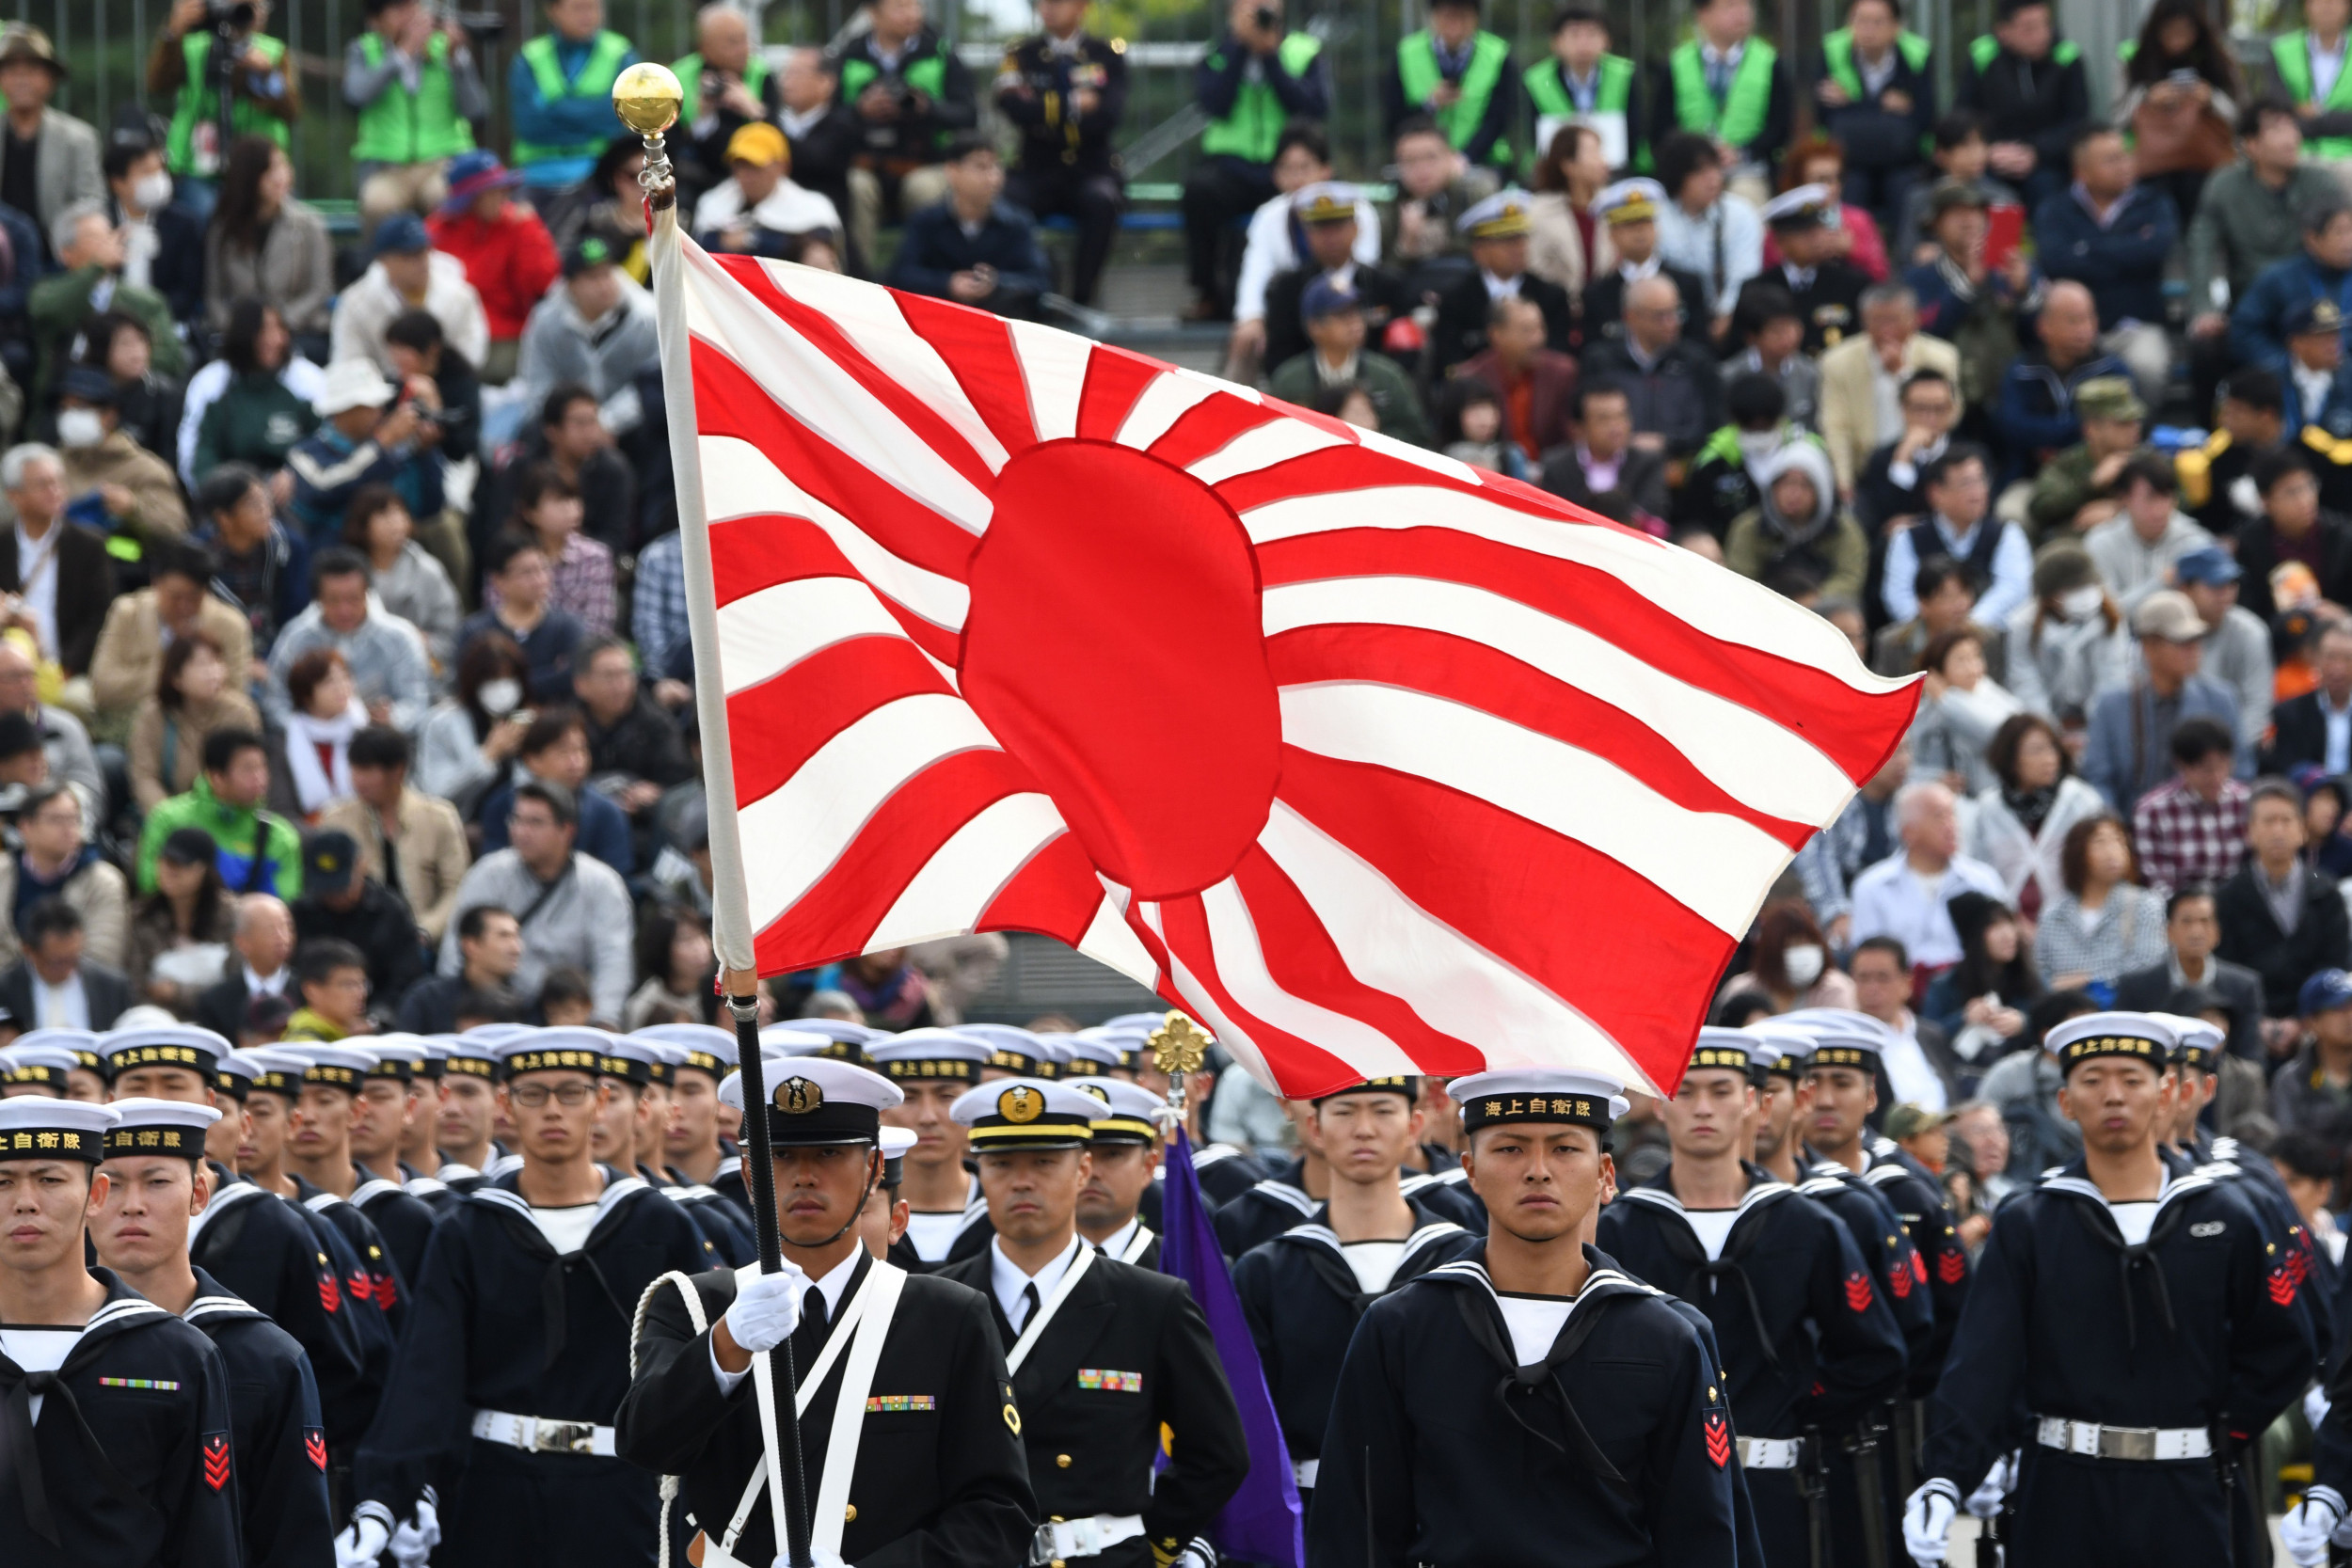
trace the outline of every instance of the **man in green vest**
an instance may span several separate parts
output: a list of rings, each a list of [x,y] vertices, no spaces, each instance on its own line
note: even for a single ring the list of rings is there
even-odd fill
[[[838,99],[860,127],[863,142],[848,179],[851,205],[847,215],[856,254],[874,266],[879,232],[886,214],[899,220],[948,198],[950,184],[942,160],[956,134],[977,127],[977,103],[971,77],[951,45],[926,20],[924,0],[866,0],[871,27],[839,47],[833,55]]]
[[[606,28],[603,0],[548,0],[544,11],[551,30],[531,40],[517,51],[508,75],[513,136],[511,165],[523,178],[525,191],[536,206],[579,182],[588,174],[601,151],[624,131],[611,103],[611,89],[621,71],[639,58],[629,40]]]
[[[453,19],[437,24],[421,0],[362,0],[366,27],[346,46],[342,91],[346,102],[358,114],[357,137],[352,151],[365,240],[383,218],[395,212],[434,213],[447,198],[446,171],[452,157],[474,148],[472,123],[487,117],[489,103],[467,37]]]
[[[673,68],[685,93],[682,173],[693,194],[712,188],[731,176],[727,150],[734,135],[747,124],[776,119],[783,107],[779,85],[764,57],[755,48],[746,14],[729,0],[712,0],[697,12],[695,52],[676,61]]]
[[[1272,169],[1281,131],[1292,119],[1324,119],[1331,107],[1330,84],[1319,39],[1286,27],[1283,0],[1231,0],[1227,30],[1196,67],[1196,98],[1210,120],[1201,136],[1200,159],[1185,182],[1183,203],[1189,278],[1197,295],[1189,319],[1220,321],[1231,316],[1240,238],[1235,226],[1277,195]]]
[[[1728,187],[1759,208],[1772,195],[1772,166],[1788,140],[1793,115],[1793,94],[1788,71],[1772,44],[1754,37],[1754,0],[1698,0],[1692,14],[1694,36],[1672,50],[1655,83],[1650,140],[1653,147],[1678,131],[1708,135],[1728,151]]]
[[[1988,151],[1989,172],[2021,190],[2030,212],[2051,196],[2066,190],[2072,180],[2071,150],[2076,134],[2091,118],[2087,77],[2078,46],[2057,36],[2050,0],[2000,0],[1994,32],[1972,40],[1968,67],[1958,74],[1954,105],[1978,111],[1995,138]]]
[[[300,114],[298,77],[285,64],[285,43],[265,34],[271,9],[267,0],[253,0],[249,25],[213,23],[207,0],[176,0],[148,61],[148,97],[173,104],[167,139],[167,163],[175,179],[177,200],[202,218],[209,218],[228,143],[244,135],[265,135],[282,147],[290,146],[290,125]],[[229,126],[220,125],[220,84],[225,69],[233,104]]]
[[[1843,201],[1871,212],[1884,230],[1900,213],[1911,187],[1920,177],[1936,114],[1933,65],[1928,40],[1902,27],[1900,0],[1848,0],[1847,25],[1823,39],[1821,70],[1816,88],[1822,128],[1845,148]]]
[[[2302,9],[2304,27],[2272,40],[2270,68],[2279,93],[2296,107],[2312,157],[2332,160],[2352,159],[2352,71],[2347,71],[2347,27],[2352,24],[2352,0],[2305,0]]]
[[[1480,0],[1431,0],[1428,26],[1402,38],[1383,83],[1385,123],[1391,136],[1408,117],[1423,114],[1436,120],[1453,146],[1471,164],[1509,170],[1514,161],[1508,132],[1518,119],[1517,77],[1505,40],[1480,27]]]
[[[1596,10],[1574,5],[1560,11],[1554,21],[1549,55],[1527,70],[1522,82],[1535,119],[1533,150],[1539,163],[1549,158],[1556,135],[1573,122],[1591,126],[1600,135],[1602,154],[1613,173],[1631,166],[1637,153],[1636,139],[1644,123],[1641,79],[1633,60],[1609,52],[1611,39],[1607,21]]]

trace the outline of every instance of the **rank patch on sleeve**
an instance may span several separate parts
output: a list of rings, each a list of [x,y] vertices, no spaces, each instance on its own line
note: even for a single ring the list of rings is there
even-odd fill
[[[866,1412],[874,1413],[932,1412],[936,1409],[935,1397],[930,1395],[874,1395],[866,1400]]]
[[[216,1492],[225,1488],[230,1479],[231,1462],[230,1440],[227,1433],[215,1433],[203,1435],[200,1446],[203,1480]]]
[[[1705,1419],[1705,1443],[1709,1459],[1719,1470],[1726,1466],[1731,1456],[1732,1439],[1728,1426],[1722,1413],[1710,1413]]]
[[[1873,1302],[1873,1293],[1870,1282],[1866,1275],[1857,1272],[1847,1276],[1844,1288],[1845,1295],[1851,1309],[1857,1314],[1866,1313]]]
[[[1078,1386],[1083,1389],[1136,1393],[1142,1392],[1143,1374],[1138,1371],[1126,1371],[1099,1369],[1080,1368],[1077,1373]]]
[[[304,1433],[304,1449],[306,1456],[322,1474],[326,1470],[328,1464],[328,1455],[322,1430],[315,1428],[305,1428]]]

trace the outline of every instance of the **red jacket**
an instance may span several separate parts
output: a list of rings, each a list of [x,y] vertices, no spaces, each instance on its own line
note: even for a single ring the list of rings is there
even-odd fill
[[[509,201],[500,220],[486,224],[467,212],[454,216],[435,214],[426,225],[436,248],[452,254],[463,261],[469,280],[481,296],[493,342],[519,340],[529,314],[560,273],[560,261],[550,235],[543,221],[526,202]]]

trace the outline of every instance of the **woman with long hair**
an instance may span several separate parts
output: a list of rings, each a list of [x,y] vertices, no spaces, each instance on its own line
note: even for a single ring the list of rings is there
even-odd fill
[[[198,777],[205,740],[215,731],[232,728],[259,731],[261,717],[243,689],[240,672],[230,672],[219,643],[205,631],[196,630],[174,638],[162,656],[156,690],[142,700],[134,717],[128,741],[128,768],[134,797],[142,814],[151,811],[167,798],[189,790]]]
[[[311,399],[324,388],[324,372],[295,352],[293,337],[276,305],[255,296],[245,296],[231,305],[219,360],[199,370],[189,383],[181,446],[187,458],[187,472],[199,480],[228,462],[245,463],[266,475],[281,469],[290,448],[310,435],[320,421]],[[187,421],[195,421],[191,447]]]
[[[2044,983],[2053,990],[2085,990],[2104,1006],[2112,1003],[2114,983],[2122,974],[2164,961],[2167,952],[2165,898],[2145,885],[2128,829],[2119,817],[2107,814],[2076,823],[2067,833],[2060,861],[2066,893],[2045,909],[2036,935],[2037,962]]]
[[[283,761],[300,815],[309,822],[330,801],[352,794],[348,751],[351,738],[369,720],[345,657],[336,648],[316,648],[294,659],[285,677],[291,706],[284,724]]]
[[[2210,18],[2206,0],[2154,0],[2135,40],[2127,44],[2110,121],[2132,135],[2137,178],[2163,186],[2171,196],[2184,225],[2195,211],[2206,177],[2236,157],[2233,125],[2248,91],[2230,45]]]
[[[2095,789],[2075,775],[2073,761],[2056,726],[2040,713],[2020,712],[2005,721],[1985,748],[1984,758],[1995,781],[1975,796],[1976,811],[1967,832],[1963,852],[1990,865],[2002,876],[2010,906],[2029,921],[2063,895],[2062,847],[2073,826],[2104,814],[2106,806]]]
[[[1969,890],[1948,899],[1947,908],[1963,947],[1963,959],[1931,982],[1920,1012],[1944,1028],[1967,1072],[1980,1071],[1999,1046],[2024,1030],[2026,1013],[2045,991],[2033,959],[2031,941],[2014,911],[1999,901]]]
[[[1770,905],[1757,919],[1747,970],[1727,981],[1718,995],[1718,1006],[1734,996],[1758,992],[1770,1001],[1775,1013],[1804,1007],[1855,1007],[1857,995],[1852,980],[1832,964],[1826,939],[1813,913],[1803,902],[1791,899]]]
[[[207,319],[215,331],[227,327],[232,302],[250,295],[271,300],[296,339],[326,339],[334,285],[332,243],[325,221],[316,211],[293,197],[294,168],[286,151],[265,137],[246,136],[231,144],[205,245]]]
[[[529,668],[521,649],[510,637],[495,632],[478,636],[458,654],[455,692],[436,705],[420,730],[415,782],[420,792],[452,801],[463,820],[470,821],[483,794],[501,778],[516,752],[534,715],[529,706]]]
[[[155,864],[156,890],[136,903],[132,916],[125,972],[143,1001],[167,1008],[178,1018],[190,1019],[209,974],[215,981],[229,959],[236,921],[235,900],[229,895],[218,871],[215,843],[203,829],[192,826],[174,831],[159,848]]]
[[[639,923],[635,968],[644,980],[625,1004],[623,1022],[625,1032],[642,1028],[661,1009],[684,1009],[694,1021],[706,1020],[716,965],[707,919],[691,907],[664,903],[650,909]]]
[[[1534,170],[1529,206],[1530,242],[1527,271],[1563,287],[1576,302],[1587,279],[1607,273],[1618,264],[1607,225],[1597,220],[1589,209],[1611,173],[1601,149],[1601,134],[1588,125],[1569,124],[1557,131]]]

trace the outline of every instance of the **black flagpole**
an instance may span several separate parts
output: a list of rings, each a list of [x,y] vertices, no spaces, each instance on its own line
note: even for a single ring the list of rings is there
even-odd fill
[[[748,994],[729,994],[728,1006],[736,1023],[739,1071],[745,1109],[745,1147],[741,1165],[754,1208],[762,1275],[781,1273],[780,1236],[765,1084],[757,1023],[756,978],[749,975],[755,989]],[[797,1403],[797,1372],[789,1338],[770,1353],[775,1389],[780,1464],[783,1474],[786,1513],[784,1529],[787,1560],[794,1568],[811,1568],[810,1528]]]

